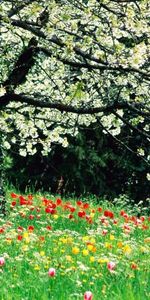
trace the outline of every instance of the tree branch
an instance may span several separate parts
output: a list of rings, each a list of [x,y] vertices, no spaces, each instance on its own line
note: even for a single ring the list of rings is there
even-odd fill
[[[145,132],[136,127],[135,127],[129,122],[124,118],[117,113],[118,112],[113,111],[113,114],[118,118],[131,129],[131,130],[136,131],[141,135],[145,137],[146,139],[150,140],[150,135],[149,135]]]
[[[98,123],[101,127],[101,128],[107,132],[107,134],[108,134],[119,144],[124,148],[128,150],[128,151],[132,153],[142,160],[148,165],[150,165],[150,163],[137,152],[136,152],[127,145],[122,141],[115,136],[114,136],[109,132],[110,131],[106,129],[100,121],[98,117],[96,117],[96,119]]]
[[[0,106],[3,110],[5,106],[11,102],[15,102],[26,103],[32,106],[42,108],[47,108],[59,110],[61,112],[68,112],[82,115],[87,114],[93,114],[102,112],[111,113],[117,114],[117,117],[122,118],[113,110],[118,109],[129,109],[128,103],[125,102],[115,103],[93,108],[94,107],[76,107],[71,105],[67,105],[59,102],[50,102],[48,97],[45,96],[45,98],[43,101],[43,96],[41,96],[41,100],[36,94],[34,97],[32,97],[22,94],[18,94],[11,92],[13,93],[6,94],[0,97]],[[134,110],[134,106],[133,109],[131,105],[130,106],[130,110]],[[134,127],[134,125],[132,129],[136,129]],[[122,121],[124,122],[124,118]],[[132,126],[130,123],[130,127]]]
[[[108,70],[116,72],[124,73],[128,73],[132,72],[133,73],[137,73],[141,75],[147,79],[148,80],[150,80],[150,73],[149,73],[146,71],[141,70],[137,68],[129,67],[124,67],[120,65],[116,66],[113,66],[108,64],[102,60],[92,56],[76,46],[74,46],[73,49],[76,54],[81,56],[83,58],[93,62],[97,64],[91,64],[87,62],[85,65],[85,68],[90,69]],[[44,32],[38,29],[26,24],[26,22],[18,20],[12,20],[12,25],[15,26],[22,28],[31,32],[35,35],[43,38],[50,42],[51,42],[63,48],[64,47],[66,46],[64,42],[55,35],[52,36],[52,38],[48,39]],[[47,52],[48,54],[48,49]]]

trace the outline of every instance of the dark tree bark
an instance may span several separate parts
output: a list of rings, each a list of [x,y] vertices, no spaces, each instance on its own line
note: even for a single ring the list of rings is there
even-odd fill
[[[5,196],[4,185],[3,187],[4,183],[4,176],[3,161],[3,154],[1,146],[0,149],[0,216],[5,216],[6,214],[6,201]]]
[[[37,41],[34,37],[29,41],[29,43],[27,47],[20,55],[14,66],[12,71],[9,75],[7,79],[4,83],[3,85],[5,88],[7,93],[9,93],[13,91],[17,86],[25,82],[27,74],[35,62],[34,55],[36,51]]]

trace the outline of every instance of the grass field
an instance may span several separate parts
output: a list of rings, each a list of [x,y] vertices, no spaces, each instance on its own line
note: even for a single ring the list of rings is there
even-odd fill
[[[97,204],[94,200],[80,199],[76,200],[72,199],[66,200],[48,195],[28,195],[24,196],[13,193],[8,193],[7,198],[8,213],[6,218],[0,219],[0,300],[69,300],[73,299],[98,300],[102,299],[111,300],[143,300],[150,299],[150,218],[146,211],[141,211],[137,218],[137,212],[141,210],[137,205],[134,210],[118,201],[115,205],[110,203],[105,200]]]

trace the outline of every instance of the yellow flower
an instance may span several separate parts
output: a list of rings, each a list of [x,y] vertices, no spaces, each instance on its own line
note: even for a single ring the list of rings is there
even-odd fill
[[[110,240],[114,240],[115,239],[114,235],[110,234]]]
[[[53,217],[56,221],[59,217],[57,214],[54,214]]]
[[[89,251],[86,249],[83,249],[82,253],[85,257],[86,256],[89,254]]]
[[[12,240],[10,239],[6,239],[6,243],[10,245],[12,242]]]
[[[144,239],[145,244],[146,243],[150,243],[150,237],[148,237]]]
[[[132,251],[132,249],[129,245],[125,245],[123,248],[123,252],[126,254],[130,254]]]
[[[87,242],[89,239],[89,237],[87,236],[83,236],[82,239],[83,242]]]
[[[78,247],[73,247],[72,250],[73,255],[74,254],[78,254],[80,251]]]
[[[94,218],[95,214],[94,213],[90,213],[90,217],[93,218]]]
[[[90,241],[92,244],[95,244],[96,242],[95,238],[91,238]]]
[[[67,243],[70,244],[74,243],[73,242],[73,238],[72,237],[68,237],[67,239]]]
[[[91,244],[90,243],[87,247],[89,251],[92,251],[94,246]]]
[[[28,238],[29,237],[29,233],[28,232],[24,232],[23,234],[23,238]]]
[[[34,270],[40,270],[40,266],[39,265],[35,265]]]
[[[29,249],[28,245],[23,245],[22,247],[22,251],[28,251]]]
[[[30,238],[26,238],[25,241],[27,244],[30,242]]]
[[[90,257],[90,262],[94,262],[95,261],[95,257],[93,256]]]
[[[123,244],[120,240],[117,244],[118,248],[122,248],[123,246]]]
[[[45,251],[40,251],[40,256],[44,256],[45,255]]]
[[[99,258],[98,261],[98,263],[107,263],[109,260],[106,258]]]
[[[66,255],[65,257],[67,261],[72,262],[72,257],[70,255]]]
[[[109,242],[105,242],[105,248],[110,249],[112,248],[112,246]]]

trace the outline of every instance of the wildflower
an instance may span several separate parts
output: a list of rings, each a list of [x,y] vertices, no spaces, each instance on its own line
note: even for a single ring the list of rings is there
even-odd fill
[[[36,271],[40,270],[40,266],[39,265],[35,265],[34,268],[34,270],[38,270]]]
[[[93,256],[90,257],[90,262],[95,262],[95,257]]]
[[[19,226],[17,230],[19,231],[17,232],[19,232],[23,231],[23,227],[21,226]]]
[[[105,209],[104,214],[105,217],[114,218],[114,216],[113,212],[109,211],[110,210],[106,210]]]
[[[0,266],[3,266],[5,264],[5,260],[4,257],[0,257]]]
[[[47,225],[46,228],[47,230],[51,230],[53,228],[49,225]]]
[[[102,231],[102,235],[104,235],[105,236],[108,232],[109,231],[105,229]]]
[[[100,214],[102,212],[102,208],[100,207],[98,207],[97,210]]]
[[[92,300],[93,298],[92,292],[90,291],[86,291],[84,294],[84,300]]]
[[[144,239],[144,243],[150,243],[150,237],[148,237]]]
[[[114,235],[110,234],[110,240],[114,240],[115,239]]]
[[[30,215],[29,218],[31,220],[33,220],[34,219],[34,215]]]
[[[12,207],[16,206],[17,202],[16,201],[12,201],[11,204]]]
[[[54,214],[53,217],[56,221],[59,217],[57,214]]]
[[[83,209],[88,209],[89,208],[89,204],[88,203],[84,203],[83,205]]]
[[[78,217],[83,218],[85,217],[86,213],[83,211],[79,211],[78,213]]]
[[[123,248],[123,252],[126,254],[130,254],[132,251],[132,249],[129,245],[125,245]]]
[[[87,256],[89,253],[90,252],[86,249],[82,249],[84,250],[82,252],[83,256]]]
[[[14,193],[11,193],[11,198],[15,199],[16,197],[17,199],[18,195]]]
[[[107,267],[110,272],[114,271],[115,267],[116,269],[116,264],[113,262],[108,262],[107,265]]]
[[[56,205],[58,206],[62,204],[62,200],[59,198],[57,198],[56,201]]]
[[[50,207],[46,207],[45,212],[48,213],[52,214],[56,214],[57,211],[54,209]]]
[[[23,236],[22,235],[18,235],[17,238],[17,240],[21,241],[23,238]]]
[[[51,268],[48,270],[48,274],[50,277],[54,277],[56,275],[56,271],[55,268]]]
[[[34,226],[30,225],[28,227],[28,231],[33,231],[34,230]]]
[[[0,234],[4,233],[4,229],[2,228],[0,228]]]
[[[68,217],[69,219],[73,219],[75,217],[71,214],[69,214]]]
[[[80,250],[79,249],[78,247],[73,247],[72,250],[73,255],[74,254],[78,254]]]
[[[133,263],[131,265],[131,269],[136,270],[138,268],[137,264]]]

